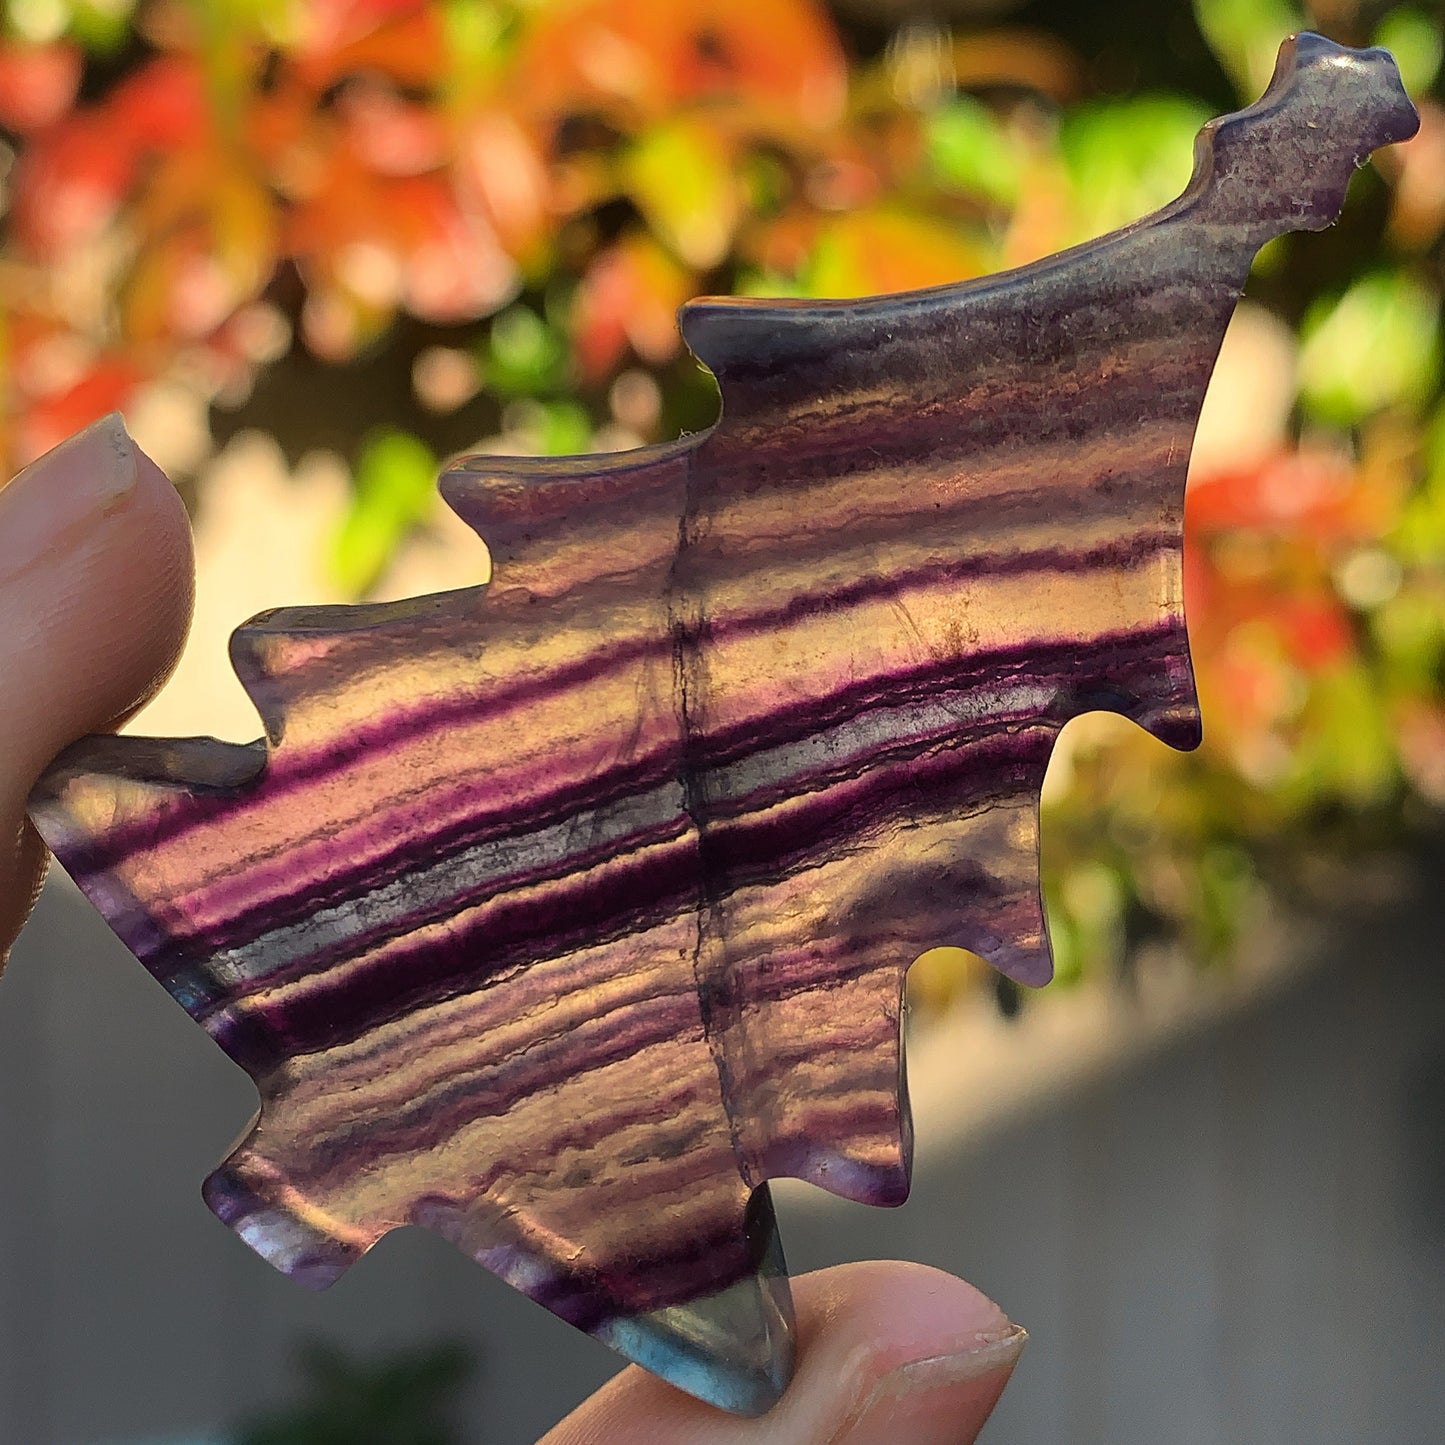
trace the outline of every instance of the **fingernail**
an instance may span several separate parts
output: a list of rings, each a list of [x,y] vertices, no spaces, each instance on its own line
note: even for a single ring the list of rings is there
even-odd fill
[[[864,1414],[879,1402],[976,1380],[1015,1365],[1027,1341],[1027,1332],[1021,1327],[1011,1326],[1008,1331],[994,1338],[982,1338],[973,1349],[908,1362],[880,1377],[864,1404]]]
[[[998,1390],[991,1391],[986,1401],[975,1400],[970,1387],[995,1377],[1005,1377],[1015,1366],[1027,1342],[1027,1331],[1007,1322],[997,1331],[980,1332],[968,1345],[956,1351],[904,1362],[877,1378],[867,1395],[849,1413],[829,1445],[862,1445],[906,1438],[913,1445],[952,1445],[953,1441],[973,1440],[974,1434],[987,1410]]]
[[[0,493],[0,576],[10,575],[69,545],[127,502],[137,483],[137,451],[119,412],[111,412],[57,446],[21,471]]]

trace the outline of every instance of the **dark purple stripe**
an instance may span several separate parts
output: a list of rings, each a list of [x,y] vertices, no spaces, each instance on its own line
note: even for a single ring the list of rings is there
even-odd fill
[[[650,858],[613,866],[600,873],[567,878],[556,888],[530,898],[499,898],[446,941],[417,939],[378,958],[362,959],[346,971],[344,987],[323,983],[292,999],[214,1016],[207,1027],[231,1057],[258,1078],[288,1058],[351,1042],[380,1024],[422,1007],[469,992],[509,969],[645,931],[696,908],[699,871],[695,841],[684,838],[676,847],[657,849]],[[205,968],[200,959],[178,960],[180,967]]]
[[[302,920],[317,909],[355,897],[404,875],[423,837],[427,859],[439,862],[466,848],[505,836],[508,828],[490,819],[480,828],[472,818],[431,834],[410,833],[364,868],[330,870],[322,879],[308,878],[292,893],[267,895],[228,915],[224,922],[193,931],[177,920],[170,933],[190,958],[209,950],[241,948],[273,929]],[[764,746],[784,746],[877,709],[885,698],[894,706],[953,694],[963,700],[967,692],[944,683],[958,669],[946,666],[922,669],[884,681],[870,679],[831,695],[823,707],[804,713],[786,710],[714,737],[718,750],[698,748],[689,768],[699,782],[693,793],[695,815],[706,827],[784,794],[797,779],[778,782],[769,793],[738,799],[711,797],[705,770],[739,760]],[[1121,699],[1102,698],[1096,693],[1073,698],[1074,706],[1060,709],[1056,720],[1120,701],[1132,685],[1136,696],[1166,691],[1169,679],[1155,675],[1169,654],[1156,651],[1159,641],[1173,641],[1176,630],[1164,627],[1144,636],[1107,639],[1088,649],[1062,644],[995,655],[992,668],[984,663],[973,686],[995,686],[999,673],[1019,675],[1024,654],[1061,670],[1051,673],[1030,669],[1030,680],[1056,683],[1062,693],[1070,677],[1098,677],[1097,653],[1112,654],[1131,667],[1112,669]],[[660,781],[657,774],[635,766],[597,775],[595,786],[579,795],[558,794],[539,801],[536,812],[528,815],[537,827],[550,826],[589,808],[620,800]],[[863,765],[898,762],[942,741],[937,735],[901,738],[863,757]],[[228,897],[256,899],[255,879],[243,871],[229,889],[223,883],[207,893],[208,912],[222,909]],[[447,909],[479,903],[499,886],[498,878],[478,878],[476,888],[446,904]],[[293,968],[277,979],[325,967],[335,956],[349,956],[357,947],[349,942],[340,955],[319,953],[314,963]],[[599,854],[582,851],[560,866],[567,871],[600,861]],[[517,878],[509,875],[501,886],[512,887],[559,873],[556,867]],[[839,773],[825,770],[806,777],[809,788],[826,787]],[[619,854],[648,840],[644,834],[610,845]],[[985,726],[994,729],[1019,722],[1014,716],[992,715]],[[367,851],[348,833],[345,856]],[[432,915],[407,915],[406,927],[420,926]],[[1006,670],[998,665],[1005,656],[1015,665]],[[858,758],[845,765],[857,769]]]
[[[672,638],[660,637],[603,649],[566,667],[482,696],[467,693],[410,713],[393,714],[358,729],[330,745],[293,758],[285,751],[269,755],[265,767],[253,782],[227,798],[180,794],[167,800],[164,810],[113,829],[101,842],[75,854],[77,867],[90,872],[116,867],[129,853],[171,841],[206,822],[219,808],[238,818],[248,812],[248,793],[263,807],[364,756],[373,760],[486,710],[494,718],[649,657],[660,662],[672,652]],[[1097,566],[1135,565],[1178,543],[1178,536],[1167,531],[1136,534],[1128,544],[1111,543],[1076,553],[1054,547],[1013,554],[977,554],[889,576],[871,575],[822,599],[807,593],[778,608],[737,617],[720,624],[709,618],[692,646],[711,639],[749,636],[778,629],[824,606],[834,611],[944,582],[964,582],[986,575],[1022,575],[1032,571],[1069,572]]]

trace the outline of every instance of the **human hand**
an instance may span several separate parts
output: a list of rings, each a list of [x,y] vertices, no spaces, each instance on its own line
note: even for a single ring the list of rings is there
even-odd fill
[[[188,626],[193,594],[192,540],[184,510],[168,479],[129,439],[118,416],[110,416],[64,443],[0,489],[0,966],[34,901],[43,875],[45,850],[25,819],[25,800],[39,773],[62,748],[83,735],[113,726],[152,695],[174,666]],[[794,1280],[800,1347],[797,1378],[782,1402],[762,1420],[740,1420],[700,1403],[635,1367],[625,1370],[546,1436],[549,1445],[848,1445],[965,1445],[976,1438],[1018,1359],[1025,1336],[982,1294],[951,1276],[917,1265],[872,1263],[843,1266]]]
[[[799,1277],[792,1282],[798,1319],[798,1364],[794,1381],[780,1403],[759,1420],[731,1417],[682,1393],[634,1365],[623,1370],[543,1438],[540,1445],[722,1445],[970,1445],[990,1415],[1022,1351],[1027,1336],[973,1286],[934,1268],[895,1261],[842,1265]]]
[[[131,441],[118,414],[109,415],[50,451],[0,490],[0,968],[39,890],[47,854],[25,817],[25,801],[41,770],[72,740],[114,725],[154,694],[174,666],[188,629],[193,593],[193,564],[189,524],[179,497],[163,473]]]

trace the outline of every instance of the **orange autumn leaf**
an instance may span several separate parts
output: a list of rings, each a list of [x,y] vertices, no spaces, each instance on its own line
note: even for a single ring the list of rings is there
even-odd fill
[[[1198,680],[1201,701],[1213,721],[1205,739],[1210,750],[1230,751],[1239,739],[1263,734],[1281,722],[1289,713],[1294,693],[1277,657],[1245,636],[1214,654],[1210,664]]]
[[[311,7],[310,24],[303,41],[290,56],[292,70],[301,83],[318,94],[350,76],[375,73],[404,86],[430,90],[444,73],[447,59],[444,27],[438,6],[417,0],[344,0]]]
[[[285,248],[311,278],[333,293],[324,316],[334,322],[337,302],[347,296],[359,304],[355,319],[367,322],[358,339],[402,305],[422,319],[449,322],[489,314],[510,297],[516,283],[516,271],[482,212],[460,205],[444,174],[384,178],[368,168],[350,147],[338,145],[319,177],[319,190],[292,209],[286,221]],[[336,341],[326,351],[335,355]]]
[[[529,30],[517,67],[518,101],[555,116],[598,107],[640,120],[668,114],[689,103],[711,100],[752,107],[773,122],[819,130],[841,120],[847,87],[846,65],[834,27],[822,8],[805,0],[571,0],[543,11]]]
[[[384,24],[423,12],[428,6],[428,0],[310,0],[299,12],[303,25],[299,46],[303,51],[332,53],[367,37]]]
[[[491,314],[514,295],[517,284],[516,268],[503,249],[485,216],[478,211],[462,208],[446,178],[439,176],[405,178],[394,183],[393,198],[405,222],[398,230],[395,240],[405,258],[403,300],[408,310],[420,319],[446,324]]]
[[[815,157],[804,177],[804,191],[807,200],[815,210],[836,213],[856,211],[879,203],[888,184],[887,177],[896,171],[891,159],[886,153],[889,148],[886,137],[880,148],[877,137],[868,137],[872,144],[866,147],[855,137],[842,136],[831,139],[826,154]],[[907,174],[908,166],[895,168]]]
[[[579,363],[587,378],[603,377],[622,359],[629,345],[645,361],[656,364],[670,360],[682,347],[676,321],[677,308],[693,293],[693,277],[650,236],[634,232],[597,256],[583,278],[576,297],[573,321],[574,342]]]
[[[844,214],[822,226],[805,276],[809,292],[815,296],[839,298],[896,292],[951,283],[982,274],[989,268],[981,249],[954,225],[937,219],[888,208]]]
[[[392,226],[387,183],[366,167],[350,148],[332,143],[318,153],[305,178],[306,189],[297,194],[284,216],[283,251],[300,264],[331,272],[347,247],[362,243],[384,244]]]
[[[748,258],[770,275],[792,277],[802,273],[817,242],[818,233],[825,220],[809,207],[796,205],[766,223],[749,228],[743,235]]]
[[[470,114],[461,122],[453,173],[461,200],[484,209],[507,251],[522,264],[530,264],[538,255],[553,225],[550,202],[552,181],[537,141],[513,116],[502,110],[489,109]]]
[[[1081,61],[1065,43],[1043,30],[1021,29],[999,29],[984,33],[961,35],[954,39],[949,57],[953,83],[962,88],[975,89],[991,86],[1011,86],[1033,91],[1062,103],[1075,97],[1083,87],[1084,77]]]
[[[211,334],[242,304],[260,292],[274,270],[279,226],[269,191],[223,151],[195,150],[170,155],[157,167],[136,206],[135,223],[144,240],[122,290],[121,310],[125,334],[134,341],[151,344],[173,336],[192,340]]]
[[[154,153],[185,154],[210,136],[209,117],[199,76],[191,64],[164,56],[149,63],[120,83],[105,101],[72,114],[36,137],[21,159],[16,180],[14,221],[21,243],[39,257],[53,259],[95,238],[112,220],[133,187],[146,157]]]
[[[1383,151],[1378,164],[1394,178],[1390,224],[1392,234],[1407,247],[1423,251],[1436,241],[1445,229],[1445,106],[1428,96],[1418,100],[1421,127],[1414,138]]]
[[[1394,722],[1402,768],[1413,784],[1426,799],[1438,805],[1445,805],[1445,707],[1435,700],[1401,699],[1394,709]]]
[[[277,76],[274,84],[264,93],[257,95],[246,109],[239,137],[259,168],[286,198],[313,187],[317,172],[325,166],[325,153],[334,142],[335,123],[329,116],[324,126],[318,124],[315,96],[288,73]]]

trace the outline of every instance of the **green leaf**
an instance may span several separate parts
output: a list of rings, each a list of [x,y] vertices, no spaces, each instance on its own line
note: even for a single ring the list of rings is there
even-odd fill
[[[1082,855],[1063,870],[1049,923],[1051,943],[1058,923],[1060,936],[1067,940],[1062,961],[1056,953],[1056,971],[1072,978],[1091,965],[1119,960],[1124,948],[1123,914],[1133,888],[1115,865]]]
[[[1394,683],[1414,693],[1429,696],[1436,692],[1442,664],[1445,660],[1445,599],[1426,590],[1413,590],[1406,588],[1371,614],[1370,626],[1388,677]]]
[[[929,166],[944,185],[1010,208],[1018,199],[1021,180],[1021,164],[1014,141],[988,108],[969,96],[959,95],[927,116],[924,129],[925,152]]]
[[[1297,757],[1300,770],[1296,782],[1303,799],[1322,795],[1339,797],[1359,809],[1383,803],[1398,776],[1394,743],[1383,700],[1367,667],[1353,663],[1316,676],[1306,711],[1307,732],[1300,741]]]
[[[756,152],[744,157],[740,175],[746,209],[753,218],[766,218],[775,216],[782,212],[794,192],[794,183],[788,167],[777,155],[767,152]]]
[[[315,1345],[304,1351],[302,1364],[309,1388],[299,1406],[244,1425],[234,1437],[234,1445],[457,1445],[459,1438],[449,1422],[456,1396],[472,1366],[467,1353],[459,1346],[446,1344],[376,1362],[356,1362],[329,1346]]]
[[[1060,132],[1061,149],[1073,184],[1079,239],[1097,236],[1143,216],[1179,196],[1192,175],[1194,138],[1211,115],[1206,107],[1182,96],[1154,95],[1084,106],[1066,116]]]
[[[404,537],[425,518],[433,504],[437,461],[427,447],[413,435],[390,428],[375,433],[364,443],[356,468],[352,506],[333,542],[330,569],[335,580],[350,595],[361,595],[373,587]]]
[[[545,455],[576,455],[589,451],[593,430],[591,419],[585,407],[573,401],[560,400],[541,404],[541,425],[539,431],[539,449]]]
[[[1201,32],[1233,81],[1242,100],[1252,101],[1261,94],[1271,78],[1280,41],[1307,26],[1300,9],[1292,0],[1194,0],[1195,16]]]
[[[486,0],[440,0],[439,10],[447,41],[447,54],[454,60],[462,59],[472,62],[484,62],[494,56],[515,20],[509,9]]]
[[[1051,875],[1045,881],[1048,936],[1054,961],[1054,987],[1075,985],[1083,978],[1087,964],[1098,961],[1087,958],[1077,929],[1062,900],[1056,880]]]
[[[1204,958],[1212,962],[1227,957],[1237,938],[1249,900],[1257,887],[1257,878],[1249,856],[1241,847],[1225,840],[1206,845],[1199,859],[1197,877],[1197,911],[1193,920],[1197,948]]]
[[[1313,416],[1328,423],[1348,427],[1389,406],[1422,404],[1431,394],[1439,371],[1441,346],[1439,300],[1434,291],[1403,272],[1379,272],[1361,279],[1336,299],[1317,302],[1304,319],[1299,366],[1302,401]]]
[[[721,263],[729,252],[740,213],[739,185],[716,129],[699,118],[681,117],[653,127],[638,140],[625,159],[623,170],[626,189],[641,211],[654,235],[687,265],[706,272]]]
[[[773,299],[786,297],[803,298],[808,296],[809,292],[803,278],[786,275],[776,270],[745,268],[739,272],[732,289],[734,296]]]
[[[487,340],[483,360],[484,373],[489,390],[503,398],[533,398],[562,384],[568,352],[566,342],[560,334],[527,305],[517,304],[494,317]]]
[[[72,8],[69,29],[70,35],[86,49],[94,54],[109,55],[119,50],[130,37],[135,0],[80,0]]]
[[[1390,51],[1394,56],[1407,92],[1418,96],[1430,89],[1439,73],[1445,50],[1440,17],[1411,6],[1402,6],[1391,11],[1381,20],[1372,42]]]

